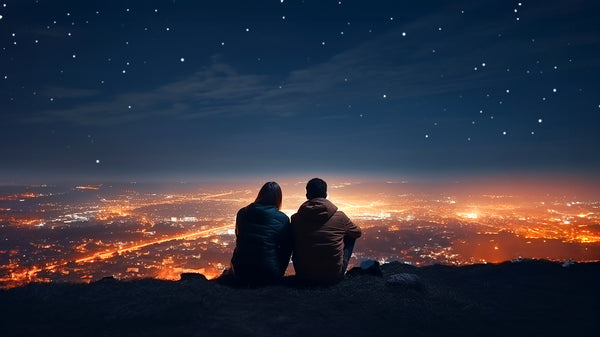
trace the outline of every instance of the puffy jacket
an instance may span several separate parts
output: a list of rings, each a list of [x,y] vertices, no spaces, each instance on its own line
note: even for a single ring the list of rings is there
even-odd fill
[[[324,198],[314,198],[303,203],[296,214],[292,215],[291,225],[294,239],[293,262],[296,274],[299,278],[307,281],[328,283],[339,281],[343,276],[343,259],[344,237],[348,236],[356,239],[361,236],[361,229],[356,225],[330,201]]]
[[[239,210],[236,219],[236,246],[231,261],[234,274],[239,281],[247,283],[269,283],[278,281],[284,274],[289,262],[292,248],[290,222],[288,217],[274,206],[253,203]]]

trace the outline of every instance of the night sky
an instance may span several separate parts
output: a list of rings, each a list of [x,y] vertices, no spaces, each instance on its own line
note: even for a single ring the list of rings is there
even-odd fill
[[[600,23],[600,0],[476,1],[405,1],[401,0],[337,1],[322,0],[216,1],[52,1],[16,0],[0,2],[0,183],[33,182],[56,179],[202,179],[208,177],[303,174],[325,174],[408,177],[425,175],[439,177],[505,174],[534,175],[539,174],[593,176],[600,170]]]

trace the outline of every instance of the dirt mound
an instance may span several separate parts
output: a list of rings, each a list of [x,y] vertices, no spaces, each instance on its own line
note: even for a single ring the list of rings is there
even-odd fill
[[[108,278],[88,285],[76,284],[32,284],[22,288],[0,291],[0,328],[2,336],[409,336],[455,335],[460,336],[530,336],[534,335],[569,336],[595,335],[600,328],[597,318],[600,308],[600,294],[596,288],[600,274],[600,263],[576,264],[567,267],[547,261],[516,261],[494,265],[490,264],[458,267],[445,266],[415,267],[399,263],[381,265],[382,277],[350,271],[343,283],[327,287],[305,287],[295,284],[294,278],[288,278],[282,285],[254,288],[234,287],[190,275],[178,282],[147,280],[123,282]]]

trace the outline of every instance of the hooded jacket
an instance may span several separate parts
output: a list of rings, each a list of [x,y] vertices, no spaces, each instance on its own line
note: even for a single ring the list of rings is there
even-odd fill
[[[236,245],[231,262],[236,279],[246,283],[253,283],[258,284],[275,282],[282,277],[289,263],[292,247],[290,226],[288,217],[274,206],[253,203],[239,210],[236,219]]]
[[[339,281],[343,276],[343,259],[344,237],[348,236],[356,239],[361,236],[361,229],[356,225],[330,201],[324,198],[313,198],[302,204],[296,214],[292,215],[291,222],[294,240],[293,261],[296,274],[299,278],[306,281],[327,283]]]

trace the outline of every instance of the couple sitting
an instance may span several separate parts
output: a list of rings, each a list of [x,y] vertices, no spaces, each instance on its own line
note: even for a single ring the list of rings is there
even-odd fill
[[[361,236],[361,230],[349,218],[327,199],[327,183],[321,179],[315,177],[307,183],[306,192],[307,201],[302,204],[296,214],[292,215],[291,220],[281,211],[282,195],[280,186],[274,182],[267,182],[261,189],[255,201],[238,212],[236,220],[236,245],[231,262],[236,281],[243,284],[264,284],[275,283],[281,280],[292,256],[293,263],[297,279],[303,283],[316,284],[333,284],[343,279],[354,245],[355,239]]]

